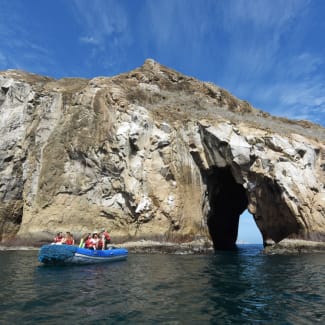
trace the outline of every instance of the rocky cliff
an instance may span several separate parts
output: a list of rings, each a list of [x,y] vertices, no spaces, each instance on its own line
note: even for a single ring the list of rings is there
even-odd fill
[[[151,239],[180,242],[211,237],[216,248],[230,247],[236,242],[240,214],[247,209],[254,217],[265,243],[289,238],[325,241],[325,129],[305,121],[292,121],[274,117],[253,108],[245,101],[238,100],[226,91],[210,83],[202,82],[167,68],[148,59],[143,66],[130,72],[110,78],[100,77],[89,80],[72,78],[58,80],[14,70],[0,72],[0,238],[3,242],[13,238],[35,241],[48,240],[58,231],[73,231],[76,236],[95,229],[108,228],[116,241],[135,239]]]

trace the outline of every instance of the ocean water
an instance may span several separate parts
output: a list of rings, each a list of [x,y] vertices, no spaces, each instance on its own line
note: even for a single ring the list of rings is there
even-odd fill
[[[235,252],[221,252],[211,255],[130,254],[127,261],[98,265],[56,267],[40,265],[37,259],[37,251],[0,251],[0,324],[157,324],[325,324],[325,254],[319,254],[276,256],[267,256],[261,253],[261,245],[243,245]]]

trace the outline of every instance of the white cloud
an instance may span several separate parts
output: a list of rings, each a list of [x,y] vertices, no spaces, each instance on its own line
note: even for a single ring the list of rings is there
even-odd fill
[[[287,74],[291,77],[299,78],[302,77],[306,77],[306,75],[315,74],[317,75],[320,66],[324,63],[324,59],[316,54],[312,54],[307,52],[302,52],[304,53],[300,53],[296,56],[291,57],[285,64],[285,70]]]
[[[299,84],[295,84],[287,88],[282,90],[282,95],[280,95],[280,104],[282,107],[284,112],[288,117],[298,119],[302,119],[313,120],[324,124],[325,99],[324,92],[325,88],[324,85],[318,85],[311,83],[303,83]]]
[[[97,39],[91,36],[82,36],[84,37],[80,37],[80,41],[83,43],[96,45],[100,43],[101,42]]]
[[[246,89],[238,89],[243,93],[251,93],[255,103],[259,103],[258,107],[271,113],[277,116],[281,116],[294,119],[301,119],[313,121],[324,125],[325,117],[325,83],[317,78],[299,81],[293,80],[281,80],[276,83],[270,84],[264,87],[257,87],[254,89],[254,84],[250,85],[250,87],[246,85]]]
[[[259,29],[269,28],[281,30],[283,28],[295,18],[296,14],[302,10],[305,10],[310,1],[308,0],[275,0],[271,1],[265,0],[231,0],[226,3],[229,4],[225,7],[227,11],[227,17],[234,21],[242,21],[254,24],[254,28]]]
[[[132,29],[129,24],[129,13],[127,9],[123,7],[123,2],[108,0],[103,1],[99,0],[87,1],[89,0],[76,0],[70,3],[76,21],[80,29],[79,33],[80,35],[78,39],[80,43],[84,45],[89,52],[88,59],[84,61],[89,70],[100,62],[100,66],[105,74],[115,74],[119,72],[125,64],[126,59],[129,54],[129,48],[132,43]]]
[[[308,17],[310,0],[265,1],[236,0],[227,2],[223,9],[224,18],[223,23],[224,28],[229,37],[228,64],[224,70],[228,72],[224,79],[227,88],[243,99],[247,99],[254,105],[273,114],[298,119],[306,119],[324,124],[325,119],[324,112],[325,102],[324,98],[325,80],[323,73],[324,59],[319,53],[311,50],[307,51],[302,42],[307,31],[302,29],[311,25]]]
[[[4,69],[21,69],[33,72],[42,73],[48,73],[50,66],[55,66],[56,62],[51,52],[40,44],[39,39],[25,26],[28,19],[21,4],[17,2],[7,2],[2,4],[2,7],[0,13],[0,66]]]
[[[305,0],[270,1],[262,0],[258,1],[246,0],[237,0],[235,1],[228,1],[223,7],[223,27],[228,36],[227,40],[229,45],[228,59],[231,64],[230,68],[241,70],[245,73],[254,74],[250,78],[260,73],[266,73],[276,66],[282,51],[282,37],[288,33],[294,26],[295,19],[303,14],[307,9],[306,5],[309,2]]]
[[[106,1],[94,0],[90,2],[86,0],[74,0],[75,16],[85,35],[80,38],[81,41],[86,43],[98,45],[105,45],[106,40],[114,35],[119,35],[125,41],[125,34],[129,27],[128,24],[127,13],[119,2],[108,0]]]

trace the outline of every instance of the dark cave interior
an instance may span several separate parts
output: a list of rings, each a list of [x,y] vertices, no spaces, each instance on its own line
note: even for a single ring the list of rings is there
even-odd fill
[[[235,249],[238,232],[239,220],[240,215],[247,209],[248,201],[244,187],[236,182],[229,167],[219,168],[213,167],[215,168],[210,169],[205,176],[207,187],[210,209],[207,218],[207,222],[209,230],[214,246],[215,250],[228,250]]]

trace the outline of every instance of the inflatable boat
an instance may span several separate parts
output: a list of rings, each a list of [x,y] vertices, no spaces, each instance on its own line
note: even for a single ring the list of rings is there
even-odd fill
[[[84,264],[89,264],[109,262],[117,261],[126,260],[128,256],[128,250],[124,248],[111,247],[106,250],[92,250],[69,245],[62,244],[60,245],[52,244],[48,245],[41,246],[38,257],[39,262],[49,265],[61,265]]]

